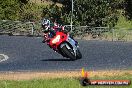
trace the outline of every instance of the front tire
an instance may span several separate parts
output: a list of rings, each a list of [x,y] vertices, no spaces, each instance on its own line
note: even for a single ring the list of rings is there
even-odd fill
[[[81,59],[82,57],[82,55],[79,49],[77,49],[76,53],[76,57],[77,59]]]
[[[71,52],[66,46],[63,46],[61,49],[64,54],[65,52],[65,56],[66,55],[72,60],[76,60],[76,56],[72,53]]]

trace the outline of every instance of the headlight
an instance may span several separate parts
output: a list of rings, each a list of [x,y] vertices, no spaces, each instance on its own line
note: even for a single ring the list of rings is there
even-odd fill
[[[60,38],[60,35],[57,35],[56,38],[55,37],[52,41],[52,43],[56,44],[55,43],[59,42]]]

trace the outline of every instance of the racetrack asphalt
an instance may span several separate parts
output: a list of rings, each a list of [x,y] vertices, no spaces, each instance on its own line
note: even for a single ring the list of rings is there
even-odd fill
[[[116,69],[120,70],[125,69],[131,69],[132,65],[132,42],[119,42],[101,41],[93,40],[89,41],[81,40],[77,40],[79,43],[81,53],[82,51],[83,58],[75,61],[71,61],[68,59],[63,57],[49,48],[46,44],[42,43],[42,38],[33,37],[17,36],[11,36],[1,35],[0,38],[0,54],[3,54],[8,55],[9,59],[0,63],[0,71],[38,71],[57,70],[78,70],[82,68],[83,67],[88,70],[107,70]]]

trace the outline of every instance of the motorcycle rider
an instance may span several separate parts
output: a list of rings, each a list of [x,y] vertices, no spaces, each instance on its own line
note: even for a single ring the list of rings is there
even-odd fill
[[[44,34],[44,40],[42,41],[43,43],[48,42],[50,41],[50,37],[51,38],[55,35],[55,31],[64,30],[64,26],[60,26],[60,24],[58,24],[56,19],[54,19],[51,17],[50,19],[46,18],[45,17],[42,21],[42,26]],[[51,22],[51,20],[52,20],[52,21]]]

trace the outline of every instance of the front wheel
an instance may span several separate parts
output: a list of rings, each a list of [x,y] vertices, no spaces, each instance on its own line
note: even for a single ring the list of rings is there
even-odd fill
[[[66,53],[64,54],[68,56],[66,57],[68,57],[72,60],[76,60],[76,56],[71,52],[73,51],[69,49],[65,46],[64,45],[61,49],[63,53]]]
[[[82,57],[82,55],[79,49],[77,49],[76,53],[76,57],[77,59],[81,59]]]

